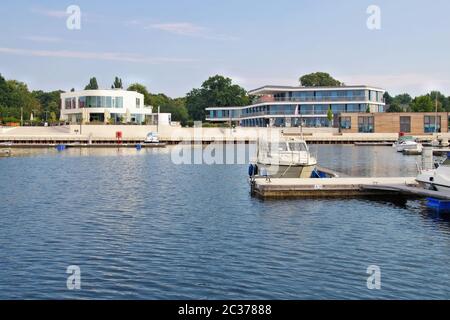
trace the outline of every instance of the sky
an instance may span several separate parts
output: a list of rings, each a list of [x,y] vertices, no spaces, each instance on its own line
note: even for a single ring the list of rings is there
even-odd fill
[[[232,78],[234,82],[249,90],[266,85],[298,85],[298,78],[307,73],[319,71],[327,72],[348,85],[364,84],[384,88],[392,94],[409,93],[414,96],[437,89],[450,96],[450,0],[418,1],[414,0],[224,0],[104,1],[100,0],[42,1],[2,1],[0,8],[0,72],[5,78],[23,81],[33,90],[58,90],[83,89],[91,76],[96,76],[101,88],[110,88],[115,76],[121,77],[125,86],[137,82],[144,84],[153,93],[164,93],[172,97],[183,96],[193,88],[199,87],[210,76],[219,74]],[[77,5],[81,10],[80,29],[69,29],[67,7]],[[371,15],[366,12],[371,4],[380,8],[380,29],[369,29],[366,24]]]

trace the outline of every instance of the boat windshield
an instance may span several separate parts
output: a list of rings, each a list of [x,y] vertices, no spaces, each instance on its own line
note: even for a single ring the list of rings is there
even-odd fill
[[[306,144],[302,143],[291,143],[293,142],[289,143],[289,147],[291,151],[307,151],[307,149]]]
[[[450,166],[450,159],[449,158],[445,158],[447,159],[443,162],[442,163],[441,165],[446,166]]]
[[[399,138],[399,142],[413,141],[416,139],[412,136],[403,136]]]
[[[288,151],[286,143],[270,143],[269,146],[269,150],[274,151],[284,152]]]

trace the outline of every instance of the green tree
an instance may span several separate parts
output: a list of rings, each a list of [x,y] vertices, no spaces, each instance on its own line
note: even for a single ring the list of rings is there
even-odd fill
[[[60,115],[60,94],[64,92],[61,90],[54,91],[50,92],[45,92],[41,90],[36,90],[38,91],[33,91],[32,94],[39,102],[42,108],[42,113],[43,114],[37,114],[35,113],[34,115],[39,117],[43,119],[45,116],[43,113],[47,112],[48,113],[55,113],[57,119]]]
[[[170,99],[169,103],[161,106],[161,112],[171,113],[172,115],[172,120],[174,121],[178,121],[180,122],[182,126],[186,126],[189,119],[189,115],[185,105],[185,98],[177,98],[175,99]]]
[[[390,105],[394,102],[394,98],[386,91],[383,96],[384,100],[386,104],[386,105]]]
[[[99,89],[97,81],[98,80],[94,77],[90,79],[89,83],[85,88],[85,90],[97,90]]]
[[[153,112],[157,112],[158,107],[160,107],[160,112],[165,113],[172,113],[172,121],[179,121],[182,125],[186,125],[189,119],[189,115],[185,106],[185,98],[181,98],[173,99],[163,94],[151,94],[148,90],[144,85],[138,83],[134,83],[128,87],[127,91],[135,91],[140,93],[144,95],[144,101],[145,105],[153,106]]]
[[[7,118],[18,120],[20,119],[23,113],[23,120],[29,119],[31,112],[36,111],[34,112],[41,113],[41,106],[38,100],[30,93],[26,84],[15,80],[5,80],[0,74],[0,118],[4,119]]]
[[[322,72],[315,72],[317,73],[306,74],[308,75],[303,75],[299,80],[301,85],[307,87],[316,87],[335,86],[339,86],[344,85],[339,81],[330,76],[330,74]]]
[[[436,105],[436,99],[438,103],[438,110],[441,111],[449,111],[450,107],[448,98],[440,92],[438,91],[433,91],[429,94],[430,98],[435,102]]]
[[[411,110],[414,112],[433,112],[435,108],[433,100],[429,95],[424,95],[426,96],[421,96],[414,98],[411,104]]]
[[[117,89],[123,89],[122,80],[120,77],[119,79],[116,75],[112,88]]]
[[[333,113],[331,107],[331,105],[328,109],[327,114],[327,118],[331,126],[331,123],[333,119]]]
[[[409,94],[405,93],[396,95],[392,103],[396,103],[400,105],[408,105],[412,102],[412,98]]]
[[[186,97],[186,105],[190,118],[194,120],[203,121],[205,118],[205,108],[210,107],[219,107],[238,106],[249,105],[250,100],[245,90],[241,87],[239,85],[233,84],[231,79],[218,75],[216,75],[206,80],[202,85],[201,88],[195,88],[188,93]]]
[[[150,97],[150,104],[157,109],[157,107],[164,107],[170,104],[171,102],[171,98],[170,98],[164,94],[160,93],[158,94],[151,94]]]
[[[52,122],[56,122],[57,118],[56,113],[54,112],[50,112],[50,121]]]
[[[402,107],[398,104],[396,103],[392,103],[388,106],[390,107],[386,110],[386,112],[393,113],[397,113],[402,112],[404,111]]]
[[[151,100],[151,96],[146,86],[138,83],[133,83],[135,84],[131,84],[127,89],[129,91],[134,91],[140,93],[144,96],[144,104],[149,106],[152,105]]]

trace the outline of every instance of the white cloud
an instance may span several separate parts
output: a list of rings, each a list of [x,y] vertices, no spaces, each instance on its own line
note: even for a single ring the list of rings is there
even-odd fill
[[[152,29],[161,31],[181,36],[195,37],[199,38],[215,40],[222,40],[224,41],[235,40],[239,39],[236,37],[222,34],[214,33],[211,29],[188,22],[172,22],[170,23],[156,23],[144,26],[144,29]],[[128,22],[129,25],[143,25],[143,23],[136,20],[133,20]]]
[[[32,35],[30,36],[26,36],[22,37],[22,39],[29,40],[35,42],[59,42],[64,41],[60,38],[47,36],[40,36]]]
[[[33,8],[30,10],[34,13],[42,15],[49,17],[56,18],[64,18],[68,17],[68,15],[65,10],[55,10],[39,8]]]
[[[90,60],[119,61],[123,62],[155,64],[170,63],[194,62],[194,59],[180,58],[149,57],[137,54],[133,54],[116,52],[88,52],[78,51],[56,50],[31,50],[15,48],[10,48],[0,47],[0,54],[5,54],[23,56],[45,57],[60,58],[68,58]]]
[[[191,23],[181,22],[179,23],[169,23],[153,24],[148,27],[149,28],[157,29],[160,30],[180,35],[195,36],[202,36],[205,32],[206,29],[202,27],[195,25]]]

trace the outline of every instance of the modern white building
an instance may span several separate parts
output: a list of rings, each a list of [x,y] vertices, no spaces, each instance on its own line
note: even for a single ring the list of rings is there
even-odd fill
[[[385,90],[371,86],[360,85],[356,86],[322,87],[263,86],[247,93],[254,98],[250,106],[230,107],[212,107],[206,108],[208,113],[205,120],[218,123],[230,122],[247,127],[264,127],[268,126],[285,127],[299,126],[318,127],[339,126],[339,114],[344,113],[384,112],[385,103],[383,97]],[[333,119],[331,123],[328,119],[329,109],[333,115]]]
[[[61,120],[72,123],[89,122],[114,123],[134,123],[139,124],[152,122],[155,118],[152,112],[152,106],[144,106],[144,96],[138,92],[119,89],[112,89],[108,90],[87,90],[61,93]]]

